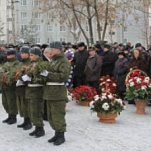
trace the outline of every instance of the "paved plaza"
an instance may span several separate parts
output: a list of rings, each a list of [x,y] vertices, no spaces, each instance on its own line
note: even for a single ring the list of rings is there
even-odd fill
[[[17,128],[17,124],[22,123],[22,119],[18,116],[18,123],[11,126],[6,124],[0,123],[0,151],[150,151],[151,149],[151,107],[146,106],[146,115],[142,115],[140,116],[135,114],[135,105],[127,105],[127,109],[121,113],[121,115],[117,117],[117,121],[116,124],[103,124],[99,122],[95,112],[92,115],[88,107],[85,107],[76,105],[75,102],[69,102],[66,107],[67,113],[66,117],[67,123],[67,132],[65,135],[66,141],[63,145],[59,146],[54,146],[46,141],[53,136],[54,132],[50,127],[48,122],[44,122],[45,126],[44,126],[46,133],[45,137],[37,138],[33,138],[27,134],[33,130],[25,131]],[[0,102],[0,121],[6,118],[6,114]]]

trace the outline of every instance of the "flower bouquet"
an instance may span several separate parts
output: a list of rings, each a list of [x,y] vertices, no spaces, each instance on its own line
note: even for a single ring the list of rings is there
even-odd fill
[[[44,83],[46,82],[47,78],[43,76],[40,76],[40,73],[44,70],[49,70],[50,64],[49,66],[49,62],[45,61],[46,62],[40,61],[42,62],[37,62],[30,65],[27,70],[26,74],[34,79],[32,79],[33,83],[45,84]]]
[[[136,70],[131,71],[128,75],[126,79],[126,83],[125,81],[126,86],[126,90],[125,95],[127,99],[131,100],[135,100],[136,106],[137,108],[136,113],[139,114],[145,114],[145,108],[147,100],[148,99],[151,97],[150,93],[151,87],[151,79],[148,77],[147,77],[146,73],[145,73],[142,71],[138,69],[134,69]],[[141,107],[139,107],[140,108],[142,109],[140,110],[139,111],[138,106],[138,105],[140,106],[141,105]]]
[[[119,98],[118,97],[116,94],[108,93],[109,92],[105,93],[101,93],[103,94],[100,96],[96,95],[94,98],[94,100],[90,102],[90,110],[94,112],[97,112],[97,116],[101,119],[98,121],[105,123],[115,123],[115,119],[117,116],[118,113],[119,115],[121,111],[125,109],[125,105],[124,101]]]
[[[89,106],[90,101],[94,98],[95,95],[97,95],[97,93],[95,89],[95,88],[89,86],[83,85],[82,86],[76,87],[72,92],[72,98],[74,101],[75,99],[77,104],[85,106]]]
[[[132,100],[130,99],[139,100],[146,100],[146,99],[148,96],[148,89],[151,85],[151,81],[150,78],[139,70],[133,70],[133,71],[130,76],[131,77],[127,78],[125,83],[126,85],[126,92],[125,94],[127,99]]]
[[[116,89],[117,86],[116,81],[113,77],[109,78],[111,77],[107,75],[108,76],[102,76],[100,79],[100,89],[102,92],[106,92],[115,93]]]

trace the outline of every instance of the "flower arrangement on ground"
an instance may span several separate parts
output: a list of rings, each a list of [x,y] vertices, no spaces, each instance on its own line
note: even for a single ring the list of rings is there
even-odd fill
[[[91,102],[89,101],[93,100],[94,96],[97,95],[96,89],[92,87],[84,85],[77,87],[71,92],[72,94],[72,99],[77,101],[75,102],[78,104],[81,102]]]
[[[127,99],[132,100],[132,99],[136,101],[138,100],[142,100],[147,101],[146,97],[147,98],[150,98],[151,97],[150,93],[151,89],[151,79],[143,72],[137,69],[138,70],[133,70],[131,73],[130,77],[126,79],[126,91],[125,95]]]
[[[126,106],[125,105],[124,101],[121,99],[115,94],[110,93],[106,92],[108,93],[102,93],[102,95],[101,96],[97,95],[95,96],[93,101],[90,102],[90,110],[95,112],[103,114],[112,113],[119,113],[124,110]]]
[[[106,92],[115,93],[116,89],[117,86],[116,81],[113,77],[111,77],[108,75],[104,76],[103,75],[100,79],[100,89],[102,92]]]

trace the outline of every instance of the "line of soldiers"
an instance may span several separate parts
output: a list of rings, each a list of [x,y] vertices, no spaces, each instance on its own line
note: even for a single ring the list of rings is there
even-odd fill
[[[57,41],[50,43],[49,49],[47,47],[48,59],[49,60],[47,63],[43,63],[41,56],[41,50],[37,47],[30,48],[26,46],[21,47],[21,53],[22,63],[19,63],[16,57],[16,53],[15,49],[11,48],[6,51],[7,55],[7,62],[2,66],[2,70],[0,74],[2,86],[2,103],[5,110],[8,114],[8,118],[2,121],[10,125],[16,123],[17,119],[16,117],[19,111],[20,116],[24,118],[24,122],[20,125],[17,125],[18,128],[23,128],[24,130],[28,130],[32,128],[32,123],[35,127],[33,132],[29,133],[29,135],[38,138],[45,135],[43,120],[43,113],[44,99],[47,104],[47,110],[48,120],[51,126],[55,131],[55,135],[47,141],[54,144],[55,145],[59,145],[65,142],[64,132],[66,131],[65,110],[65,106],[67,99],[67,91],[64,82],[68,79],[70,72],[70,64],[62,51],[62,44]],[[51,56],[51,58],[48,57]]]

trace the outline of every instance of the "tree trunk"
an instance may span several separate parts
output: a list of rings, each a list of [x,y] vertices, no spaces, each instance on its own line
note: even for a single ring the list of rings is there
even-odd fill
[[[74,9],[73,8],[73,13],[77,22],[80,29],[82,33],[85,38],[87,44],[89,47],[89,41],[87,36],[85,32],[82,27],[82,26],[79,21],[78,18],[78,17]],[[74,6],[73,5],[73,7],[74,7]]]
[[[96,0],[94,0],[94,6],[95,14],[97,15],[95,15],[97,23],[97,28],[98,40],[101,41],[101,25],[100,24],[98,11],[97,8],[98,10],[97,6],[96,2],[97,4]]]
[[[94,44],[93,35],[93,30],[92,23],[92,19],[90,10],[90,6],[89,1],[86,1],[87,5],[88,21],[89,30],[90,40],[91,45]]]
[[[109,4],[109,0],[107,0],[106,5],[105,18],[104,31],[103,29],[102,41],[104,41],[105,36],[108,23],[107,21],[108,19],[108,12],[109,8],[108,10]]]

